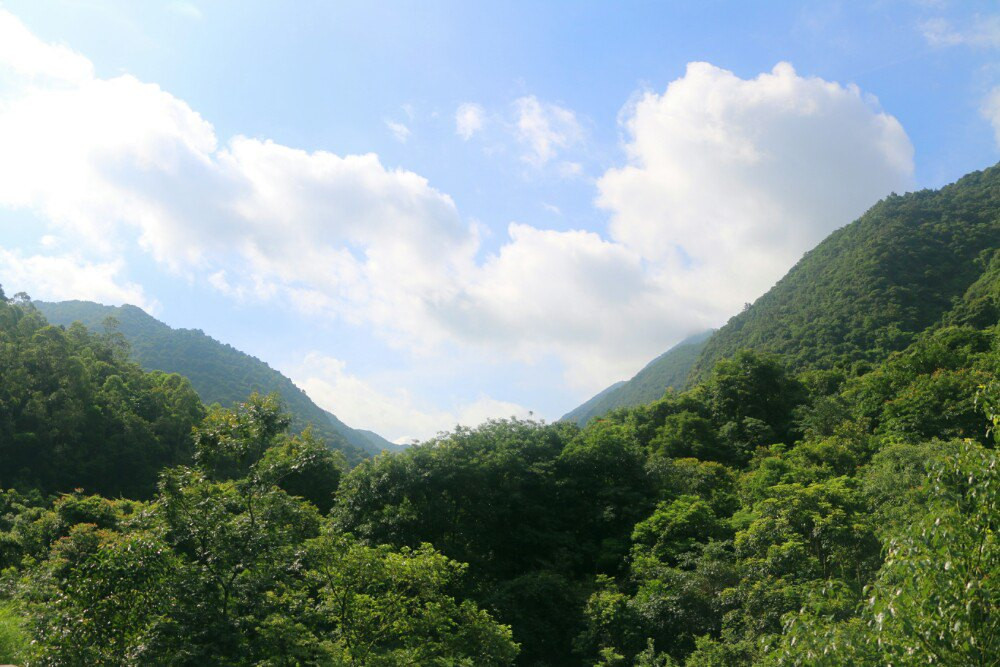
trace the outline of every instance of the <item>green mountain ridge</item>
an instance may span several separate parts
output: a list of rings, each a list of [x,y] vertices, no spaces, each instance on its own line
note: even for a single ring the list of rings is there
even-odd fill
[[[748,309],[733,317],[708,340],[688,379],[688,386],[706,380],[715,364],[743,349],[779,354],[793,371],[837,368],[856,375],[905,347],[948,312],[980,277],[1000,243],[1000,165],[969,174],[944,188],[887,197],[873,206],[860,219],[836,231],[807,253],[783,278]]]
[[[559,421],[570,421],[582,425],[586,423],[593,416],[600,414],[601,409],[604,404],[617,390],[626,385],[628,381],[621,380],[611,385],[598,393],[576,408],[562,416]]]
[[[691,336],[652,361],[631,380],[614,384],[560,418],[582,425],[617,408],[641,405],[658,399],[668,387],[679,389],[705,381],[715,364],[743,349],[780,354],[793,371],[838,368],[856,375],[907,346],[923,331],[936,323],[958,303],[963,309],[950,314],[950,322],[983,326],[1000,313],[1000,301],[993,295],[1000,278],[1000,266],[992,252],[1000,243],[1000,166],[969,174],[944,188],[887,197],[873,206],[861,218],[835,231],[807,254],[769,291],[717,331]],[[975,293],[963,300],[967,289]]]
[[[206,404],[218,403],[226,407],[242,401],[253,391],[264,393],[278,392],[292,416],[292,429],[298,431],[311,424],[314,433],[334,448],[342,450],[352,463],[383,450],[394,450],[400,447],[371,432],[351,428],[334,415],[318,406],[289,379],[266,363],[194,329],[175,329],[161,322],[136,306],[126,305],[115,307],[84,301],[42,302],[33,303],[51,324],[66,326],[78,321],[94,331],[101,331],[106,319],[112,316],[118,323],[118,330],[129,343],[132,357],[143,369],[177,373],[189,379],[195,390]]]
[[[572,421],[583,427],[591,418],[602,416],[617,408],[634,406],[652,402],[660,398],[670,388],[679,389],[683,388],[690,371],[713,331],[709,330],[688,337],[675,345],[647,365],[628,381],[620,381],[610,386],[570,412],[561,417],[560,421]]]

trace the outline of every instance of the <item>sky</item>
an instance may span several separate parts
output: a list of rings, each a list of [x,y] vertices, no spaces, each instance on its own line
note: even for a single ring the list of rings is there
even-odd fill
[[[553,420],[690,335],[720,325],[771,287],[807,250],[890,193],[938,187],[1000,160],[1000,4],[974,1],[776,2],[343,2],[0,0],[0,283],[8,295],[22,291],[42,300],[82,299],[139,306],[173,327],[195,328],[270,363],[348,424],[403,443],[494,417],[525,416]]]

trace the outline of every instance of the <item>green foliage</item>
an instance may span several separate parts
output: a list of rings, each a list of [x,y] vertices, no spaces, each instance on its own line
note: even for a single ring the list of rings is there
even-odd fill
[[[992,333],[969,328],[946,327],[923,336],[905,351],[892,357],[877,369],[849,384],[845,395],[855,403],[858,416],[871,422],[879,433],[892,440],[915,443],[933,438],[971,437],[983,441],[987,428],[987,420],[975,401],[977,388],[989,380],[994,370],[992,351],[996,338]]]
[[[144,661],[151,642],[173,606],[165,582],[175,576],[180,563],[155,535],[143,532],[124,535],[88,524],[77,524],[53,546],[52,554],[39,573],[31,607],[37,644],[34,659],[43,664],[135,664]]]
[[[730,456],[710,419],[689,411],[683,411],[667,416],[664,420],[662,426],[650,443],[653,450],[666,457],[679,458],[691,457],[704,460],[728,460]]]
[[[994,664],[1000,653],[1000,619],[996,612],[1000,603],[1000,588],[995,584],[1000,573],[1000,547],[996,537],[1000,519],[1000,482],[996,454],[970,442],[951,444],[930,468],[926,481],[932,492],[923,516],[909,525],[899,527],[886,540],[886,562],[866,592],[857,617],[825,613],[827,591],[821,591],[816,602],[789,616],[783,640],[770,657],[770,664],[809,665],[873,664],[916,665],[969,665]]]
[[[250,470],[278,440],[288,428],[290,420],[282,411],[277,395],[273,394],[264,397],[255,393],[245,403],[241,403],[232,409],[214,408],[195,432],[195,462],[215,479],[233,479],[246,476]]]
[[[675,565],[683,555],[690,553],[699,542],[705,542],[725,536],[728,531],[726,526],[715,514],[710,504],[696,496],[684,495],[672,501],[662,501],[651,516],[637,524],[632,534],[633,556],[635,560],[645,557],[652,557],[665,564]]]
[[[154,502],[128,504],[74,494],[63,498],[28,524],[49,526],[47,544],[22,563],[23,572],[9,583],[23,606],[32,644],[10,643],[30,664],[75,665],[217,664],[440,665],[509,665],[519,652],[508,627],[496,623],[489,614],[461,595],[466,568],[425,544],[415,550],[365,545],[323,520],[315,506],[278,488],[293,472],[314,471],[333,455],[307,435],[292,438],[279,432],[287,422],[272,400],[255,396],[231,411],[216,411],[196,433],[201,455],[196,466],[165,469]],[[18,641],[19,622],[11,606],[0,617],[0,641]]]
[[[405,547],[397,552],[387,546],[373,548],[358,544],[352,537],[330,530],[308,543],[309,581],[317,596],[317,612],[323,619],[322,642],[336,664],[374,664],[397,665],[438,664],[502,665],[511,663],[518,652],[509,628],[495,624],[488,614],[469,601],[459,602],[448,593],[462,577],[465,567],[445,557],[426,544],[415,550]]]
[[[332,506],[335,494],[347,465],[345,458],[340,452],[330,450],[312,436],[312,432],[308,429],[302,433],[266,450],[256,468],[262,479],[278,486],[290,495],[305,499],[317,507],[321,513],[327,513]]]
[[[954,309],[946,315],[945,322],[949,324],[970,326],[979,329],[994,325],[1000,318],[1000,253],[995,250],[991,254],[987,251],[977,259],[977,265],[984,267],[982,274],[968,289]]]
[[[17,607],[10,603],[0,606],[0,661],[6,664],[15,664],[21,661],[27,653],[29,642],[29,636],[24,627],[25,623]]]
[[[501,621],[515,626],[514,639],[522,645],[522,659],[528,664],[558,662],[571,652],[571,641],[578,629],[577,610],[585,597],[580,591],[605,549],[621,556],[634,520],[626,515],[607,515],[607,509],[618,510],[621,498],[635,499],[631,476],[615,488],[605,483],[619,473],[617,463],[631,459],[635,462],[624,474],[642,476],[642,461],[627,447],[617,447],[605,453],[597,443],[580,442],[569,452],[566,446],[579,436],[579,429],[569,424],[541,425],[532,421],[493,421],[474,429],[462,429],[392,456],[381,456],[356,466],[344,479],[332,514],[342,528],[369,543],[415,548],[429,542],[450,558],[469,564],[468,591],[478,602],[495,613]]]
[[[791,376],[777,358],[742,349],[734,358],[718,362],[707,385],[713,417],[719,428],[719,434],[730,446],[730,456],[737,461],[747,460],[756,448],[776,442],[788,442],[793,436],[794,423],[792,417],[796,408],[804,401],[804,387]]]

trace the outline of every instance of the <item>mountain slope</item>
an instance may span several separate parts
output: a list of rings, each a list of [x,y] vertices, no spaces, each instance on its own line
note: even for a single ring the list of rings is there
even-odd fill
[[[742,313],[734,317],[707,342],[688,379],[690,384],[706,379],[715,363],[743,348],[778,353],[792,369],[839,368],[858,373],[912,342],[917,334],[939,321],[980,277],[1000,240],[1000,166],[973,173],[939,190],[892,195],[874,206],[858,220],[835,232],[807,254],[773,288]],[[981,305],[989,309],[991,302],[984,298]]]
[[[958,325],[967,325],[979,328],[984,328],[996,324],[1000,318],[1000,250],[996,250],[988,260],[984,259],[980,261],[985,267],[984,272],[969,288],[953,310],[946,315],[943,324]]]
[[[301,429],[310,423],[315,433],[325,439],[334,448],[343,450],[352,463],[383,449],[398,447],[373,433],[352,429],[328,412],[319,407],[289,379],[260,360],[208,336],[199,330],[173,329],[134,306],[113,307],[85,301],[35,302],[36,307],[51,323],[66,326],[77,320],[93,330],[100,331],[106,318],[113,317],[118,321],[118,330],[130,344],[132,357],[145,369],[178,373],[188,378],[206,405],[217,402],[227,407],[246,398],[252,391],[279,392],[293,418],[293,429]]]
[[[602,407],[617,390],[627,384],[627,381],[622,380],[615,383],[606,388],[579,406],[561,417],[559,421],[572,421],[577,423],[582,426],[592,417],[603,413]]]
[[[668,388],[681,389],[691,369],[713,331],[707,331],[686,338],[652,361],[630,380],[618,382],[604,390],[586,402],[562,417],[560,421],[573,421],[582,426],[594,417],[601,416],[617,408],[645,404],[661,398]]]

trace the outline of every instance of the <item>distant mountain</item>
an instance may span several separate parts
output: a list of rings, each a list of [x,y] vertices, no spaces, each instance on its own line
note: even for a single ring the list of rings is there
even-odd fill
[[[396,449],[400,447],[371,432],[350,428],[335,416],[319,407],[288,378],[262,361],[208,336],[199,330],[171,328],[135,306],[112,307],[85,301],[35,302],[35,306],[53,324],[67,326],[77,320],[92,330],[100,331],[106,319],[111,316],[118,321],[118,330],[130,344],[133,358],[145,369],[178,373],[188,378],[205,404],[218,403],[227,407],[246,398],[253,390],[263,393],[278,392],[292,416],[292,428],[298,431],[311,423],[315,434],[325,439],[331,447],[342,450],[352,464],[384,449]]]
[[[561,418],[562,421],[573,421],[583,426],[594,417],[601,416],[617,408],[645,404],[661,398],[668,388],[682,389],[690,371],[707,341],[713,332],[709,330],[686,338],[652,361],[630,380],[615,383]]]
[[[560,421],[571,421],[576,422],[582,426],[591,418],[605,412],[602,408],[611,395],[612,397],[617,389],[627,384],[627,381],[621,380],[609,386],[573,410],[560,417]]]
[[[1000,243],[1000,165],[971,174],[944,188],[890,196],[878,203],[856,221],[835,232],[808,253],[774,287],[743,312],[734,317],[707,342],[689,377],[689,384],[706,379],[716,363],[744,347],[779,354],[793,370],[837,368],[860,374],[893,352],[906,348],[919,334],[957,307],[954,318],[981,321],[998,316],[995,294],[997,265],[990,262]]]

